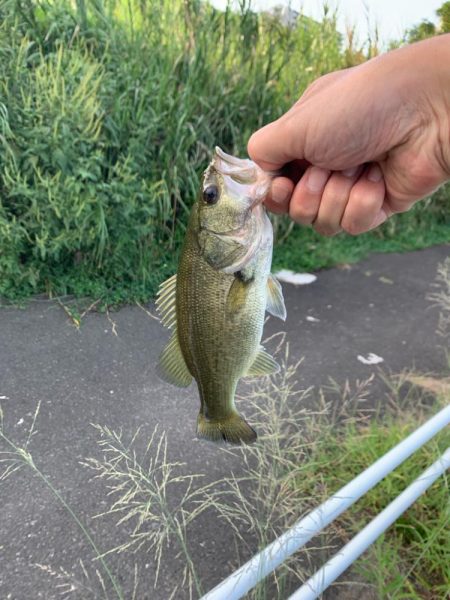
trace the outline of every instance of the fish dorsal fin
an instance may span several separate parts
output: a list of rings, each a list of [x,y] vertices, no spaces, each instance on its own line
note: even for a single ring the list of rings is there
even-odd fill
[[[156,305],[157,310],[161,317],[161,321],[163,325],[169,328],[173,328],[176,324],[176,275],[174,275],[160,285],[157,295]]]
[[[162,380],[179,387],[188,387],[193,379],[188,369],[182,354],[178,339],[177,331],[175,329],[168,343],[160,355],[159,362],[157,368],[157,373]]]
[[[278,317],[284,321],[286,318],[286,309],[283,296],[281,284],[279,282],[273,275],[269,275],[267,282],[267,301],[266,310],[274,316]]]
[[[275,373],[279,371],[280,367],[273,357],[265,351],[261,346],[258,352],[253,363],[246,374],[246,376],[251,376],[255,377],[267,375]]]

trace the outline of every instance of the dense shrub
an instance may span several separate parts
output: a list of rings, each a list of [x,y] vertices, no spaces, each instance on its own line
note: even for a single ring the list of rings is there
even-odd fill
[[[286,26],[275,16],[254,13],[244,7],[239,15],[227,10],[223,13],[198,0],[142,0],[48,1],[3,0],[0,11],[0,295],[15,298],[42,291],[54,294],[70,293],[99,296],[112,300],[146,297],[172,268],[189,208],[196,196],[200,176],[216,143],[231,152],[243,154],[251,132],[286,109],[311,80],[328,71],[345,66],[350,60],[336,27],[334,15],[326,14],[320,23],[301,17],[294,26]]]

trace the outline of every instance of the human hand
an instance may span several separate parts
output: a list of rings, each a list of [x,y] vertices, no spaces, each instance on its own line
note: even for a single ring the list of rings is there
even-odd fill
[[[450,177],[450,33],[386,53],[359,66],[325,75],[314,82],[286,114],[253,134],[248,143],[249,156],[264,169],[273,170],[289,167],[289,177],[275,177],[266,205],[275,213],[289,213],[292,219],[301,224],[312,224],[319,233],[332,236],[342,230],[352,234],[359,234],[378,226],[394,213],[407,211],[418,200],[429,194]]]

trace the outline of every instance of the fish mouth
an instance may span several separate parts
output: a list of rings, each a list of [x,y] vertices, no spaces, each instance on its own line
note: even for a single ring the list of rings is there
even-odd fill
[[[216,146],[213,161],[215,168],[223,175],[227,175],[233,178],[236,182],[244,184],[252,184],[257,178],[257,167],[255,163],[249,159],[242,159],[225,153],[220,147]]]
[[[246,237],[248,233],[247,229],[245,225],[240,227],[223,232],[219,232],[206,228],[202,230],[207,233],[225,241],[234,241],[244,246],[247,244]]]
[[[211,165],[216,171],[222,175],[225,187],[234,195],[245,196],[249,202],[249,209],[251,210],[263,201],[269,191],[273,174],[264,171],[255,163],[249,159],[242,159],[225,153],[220,147],[216,146],[214,155]]]

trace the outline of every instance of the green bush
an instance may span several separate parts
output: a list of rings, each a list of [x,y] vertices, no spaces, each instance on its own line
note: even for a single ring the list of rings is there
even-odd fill
[[[125,297],[144,296],[152,292],[157,282],[173,268],[175,251],[189,207],[195,199],[200,176],[216,143],[234,152],[245,152],[245,140],[254,129],[286,107],[289,101],[316,73],[319,62],[327,69],[339,67],[338,37],[333,23],[314,24],[315,31],[287,30],[275,19],[258,17],[246,9],[241,16],[219,12],[200,2],[90,2],[77,1],[76,10],[66,1],[40,3],[8,1],[3,5],[0,38],[1,121],[0,294],[12,298],[40,291]],[[282,70],[288,77],[291,50],[301,43],[305,50],[289,83],[296,90],[287,93],[287,83],[277,82]],[[321,62],[324,46],[332,48],[327,64]],[[282,102],[279,90],[286,90]]]
[[[245,154],[246,139],[259,126],[283,113],[313,78],[346,65],[351,60],[336,29],[335,15],[325,13],[321,23],[302,16],[295,27],[286,27],[274,16],[253,13],[244,5],[241,13],[221,12],[200,1],[79,0],[74,4],[68,0],[4,0],[0,8],[0,295],[14,300],[35,293],[89,295],[110,302],[149,297],[161,280],[173,271],[189,208],[196,197],[200,176],[216,143],[232,153]],[[277,230],[284,234],[288,225],[278,222]]]

